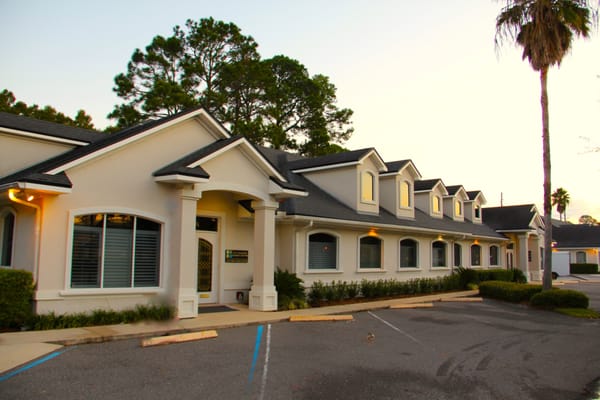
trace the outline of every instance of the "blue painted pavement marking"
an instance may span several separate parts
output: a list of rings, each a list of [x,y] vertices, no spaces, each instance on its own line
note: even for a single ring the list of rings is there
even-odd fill
[[[254,350],[251,367],[249,377],[248,383],[252,383],[256,364],[259,352],[261,340],[262,340],[263,329],[264,329],[263,325],[259,325],[257,328],[257,333]]]
[[[68,350],[65,348],[51,353],[41,358],[27,364],[13,371],[3,375],[0,375],[0,383],[8,379],[17,375],[18,374],[28,370],[41,364],[52,359]]]

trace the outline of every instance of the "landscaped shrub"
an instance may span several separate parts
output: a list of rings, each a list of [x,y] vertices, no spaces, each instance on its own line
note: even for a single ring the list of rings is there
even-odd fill
[[[22,270],[0,269],[0,328],[21,328],[30,319],[33,312],[32,305],[33,293],[34,291],[32,273]]]
[[[570,264],[570,273],[573,274],[597,274],[598,272],[598,264],[588,263],[574,263]]]
[[[498,269],[476,270],[462,267],[458,267],[456,271],[459,278],[461,287],[464,288],[468,288],[470,284],[478,285],[480,282],[489,281],[501,281],[522,283],[526,283],[526,278],[523,272],[517,269]]]
[[[320,281],[314,281],[308,293],[308,300],[309,304],[313,305],[317,305],[325,300],[325,284]]]
[[[131,323],[146,320],[153,320],[162,321],[174,318],[174,308],[166,305],[151,305],[149,306],[139,305],[134,309],[121,311],[105,310],[96,310],[89,313],[81,313],[57,315],[53,313],[32,316],[28,323],[30,329],[37,330],[72,328],[101,325],[110,325],[124,323]]]
[[[370,280],[364,279],[360,282],[333,281],[329,283],[324,283],[320,281],[314,282],[308,293],[308,299],[310,304],[314,306],[320,305],[324,302],[333,302],[346,300],[361,296],[366,299],[386,298],[400,296],[424,294],[443,292],[461,289],[460,280],[458,274],[449,276],[433,278],[421,278],[404,281],[399,281],[394,279],[382,280]]]
[[[306,308],[306,297],[302,279],[297,277],[296,274],[276,268],[274,278],[274,282],[278,295],[278,309],[283,310],[301,308]]]
[[[530,304],[534,306],[553,309],[556,308],[581,308],[586,309],[589,305],[589,298],[583,293],[573,290],[553,289],[555,290],[544,291],[531,297]]]
[[[499,281],[484,281],[479,284],[479,291],[481,296],[517,303],[522,302],[529,301],[532,296],[542,291],[542,285],[536,285]]]

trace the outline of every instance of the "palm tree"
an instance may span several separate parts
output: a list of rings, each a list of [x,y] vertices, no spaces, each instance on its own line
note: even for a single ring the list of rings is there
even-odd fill
[[[561,221],[566,221],[566,209],[570,201],[570,196],[566,190],[561,187],[556,189],[554,193],[553,192],[551,196],[552,206],[556,206]]]
[[[545,232],[543,265],[544,269],[543,282],[544,291],[552,288],[551,267],[551,244],[552,238],[551,207],[551,168],[549,130],[549,116],[547,82],[549,68],[554,65],[560,65],[561,61],[571,48],[575,36],[589,37],[592,23],[597,19],[597,9],[591,6],[587,0],[507,0],[496,20],[496,42],[497,46],[505,40],[514,40],[523,50],[522,58],[528,60],[532,68],[540,73],[541,92],[543,159],[544,183],[544,218]]]

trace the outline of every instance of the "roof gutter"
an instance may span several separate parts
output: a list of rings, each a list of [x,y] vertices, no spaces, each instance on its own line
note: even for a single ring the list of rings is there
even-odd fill
[[[367,222],[342,220],[320,217],[306,216],[288,215],[283,218],[298,221],[310,221],[311,224],[319,222],[324,223],[344,224],[346,227],[355,228],[362,228],[364,227],[380,229],[398,230],[401,227],[397,225],[371,223]],[[508,241],[508,238],[494,237],[469,233],[431,229],[425,228],[410,227],[402,226],[402,230],[411,231],[421,233],[426,233],[436,235],[446,235],[459,236],[465,239],[470,238],[486,238],[501,241]]]

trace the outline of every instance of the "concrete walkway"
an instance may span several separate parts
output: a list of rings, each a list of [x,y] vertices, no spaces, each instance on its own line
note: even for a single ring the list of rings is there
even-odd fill
[[[376,301],[343,305],[288,311],[267,312],[255,311],[250,310],[245,306],[237,304],[229,306],[239,311],[210,313],[202,314],[195,318],[176,320],[165,322],[144,322],[132,324],[125,324],[40,331],[13,332],[0,334],[0,375],[35,360],[60,350],[64,346],[133,338],[138,338],[199,331],[278,322],[289,320],[290,316],[307,315],[326,315],[347,314],[376,309],[388,308],[393,305],[402,304],[410,304],[439,301],[477,295],[477,290],[457,292],[397,299]]]

